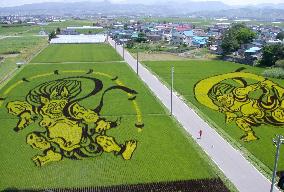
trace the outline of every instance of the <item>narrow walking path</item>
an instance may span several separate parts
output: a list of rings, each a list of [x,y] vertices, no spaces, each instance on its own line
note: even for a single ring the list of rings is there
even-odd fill
[[[200,146],[210,157],[225,175],[236,187],[241,192],[269,192],[271,183],[268,179],[264,176],[247,160],[242,156],[241,152],[235,149],[212,128],[178,97],[174,93],[173,100],[173,115]],[[147,85],[162,103],[170,110],[170,90],[163,84],[149,71],[141,64],[139,62],[139,76]],[[136,61],[125,49],[125,60],[134,71],[136,71]],[[121,46],[117,45],[116,48],[119,54],[122,55],[123,51]],[[201,128],[203,131],[202,139],[197,139]],[[114,48],[114,41],[109,38],[109,42]],[[280,192],[275,187],[274,192]]]

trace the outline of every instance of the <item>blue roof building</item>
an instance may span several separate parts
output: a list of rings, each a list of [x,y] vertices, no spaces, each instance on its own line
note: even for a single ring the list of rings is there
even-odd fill
[[[193,37],[193,42],[192,40],[193,45],[202,46],[206,45],[208,40],[208,37],[194,36]]]
[[[191,30],[187,30],[189,31],[185,31],[183,32],[185,36],[189,37],[190,36],[194,36],[194,32]]]

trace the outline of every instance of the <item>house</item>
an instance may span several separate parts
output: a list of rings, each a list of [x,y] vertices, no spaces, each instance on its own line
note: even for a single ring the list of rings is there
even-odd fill
[[[173,45],[182,45],[184,42],[184,37],[183,32],[175,31],[173,33],[172,31],[171,39],[170,43]]]
[[[270,44],[278,44],[282,43],[282,41],[277,39],[278,40],[269,40],[265,43]]]
[[[152,34],[147,34],[146,36],[148,40],[154,42],[161,41],[162,39],[162,35]]]
[[[192,42],[193,45],[199,47],[200,48],[205,47],[208,41],[208,37],[196,36],[194,36]]]
[[[192,30],[188,30],[183,32],[184,44],[189,45],[187,46],[192,46],[193,45],[192,42],[193,38],[195,35],[194,36],[194,31]]]
[[[118,35],[118,38],[121,39],[126,39],[130,40],[132,37],[133,31],[131,30],[125,30],[121,31]]]
[[[254,55],[260,53],[261,48],[259,47],[252,47],[250,48],[246,50],[245,49],[245,54],[248,55]]]
[[[188,24],[184,24],[180,25],[175,28],[176,30],[177,31],[182,32],[187,31],[192,29],[192,25]]]
[[[259,47],[252,47],[250,48],[246,50],[245,50],[244,54],[245,58],[247,64],[253,64],[255,60],[256,60],[260,59],[261,55],[261,48]]]
[[[165,41],[170,42],[172,37],[171,30],[172,29],[167,29],[169,28],[162,30],[161,32],[162,40]]]
[[[134,40],[138,39],[138,32],[134,32],[131,37],[132,40]]]

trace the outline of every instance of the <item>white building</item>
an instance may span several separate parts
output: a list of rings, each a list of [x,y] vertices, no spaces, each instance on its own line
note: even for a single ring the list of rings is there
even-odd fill
[[[58,35],[57,38],[51,39],[50,44],[68,44],[75,43],[73,44],[90,43],[103,43],[105,42],[107,37],[106,35],[98,34],[96,35]]]

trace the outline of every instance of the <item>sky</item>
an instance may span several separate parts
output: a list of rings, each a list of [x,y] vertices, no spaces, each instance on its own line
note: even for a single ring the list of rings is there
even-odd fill
[[[68,2],[87,1],[101,1],[99,0],[0,0],[0,7],[16,6],[19,5],[35,3],[46,2]],[[284,0],[272,0],[274,1],[268,0],[214,0],[217,1],[221,1],[227,4],[232,5],[242,5],[253,4],[272,3],[284,3]],[[109,0],[112,2],[116,3],[120,3],[125,1],[127,0]],[[162,2],[163,0],[152,0],[149,2],[153,2],[157,1]],[[164,0],[166,1],[181,1],[179,0]],[[199,1],[197,0],[191,0],[194,1]],[[129,0],[127,1],[131,1],[133,0]]]

